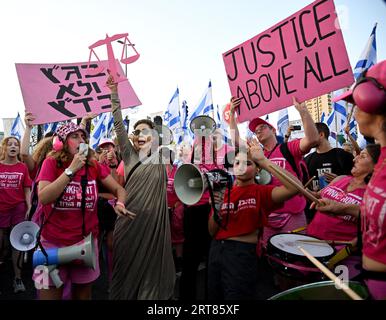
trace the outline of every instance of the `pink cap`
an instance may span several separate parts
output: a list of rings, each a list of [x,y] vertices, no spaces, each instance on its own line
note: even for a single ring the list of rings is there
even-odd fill
[[[115,148],[115,144],[112,139],[106,138],[101,138],[99,143],[98,146],[98,147],[102,147],[100,146],[107,144],[112,144]]]

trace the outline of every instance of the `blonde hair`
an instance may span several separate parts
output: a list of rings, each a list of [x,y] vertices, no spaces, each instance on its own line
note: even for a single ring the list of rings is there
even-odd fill
[[[53,148],[53,138],[51,135],[50,137],[46,137],[39,141],[36,145],[33,152],[32,157],[32,158],[38,166],[39,165],[43,162],[47,155]]]

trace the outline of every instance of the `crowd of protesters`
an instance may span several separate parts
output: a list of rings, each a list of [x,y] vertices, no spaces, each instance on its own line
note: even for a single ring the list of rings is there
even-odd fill
[[[284,275],[270,263],[270,240],[274,235],[293,233],[311,236],[324,243],[331,243],[336,253],[346,251],[333,261],[348,267],[350,279],[361,281],[368,291],[371,299],[386,299],[386,189],[386,61],[382,61],[364,72],[352,89],[341,98],[355,104],[354,115],[362,134],[376,141],[361,151],[352,136],[343,148],[333,148],[328,141],[330,130],[324,123],[314,123],[305,105],[293,98],[294,105],[299,113],[304,129],[304,138],[279,140],[274,126],[260,117],[249,121],[249,129],[256,135],[252,140],[240,135],[236,112],[242,100],[234,97],[230,100],[230,145],[224,142],[222,129],[214,129],[208,134],[196,135],[191,143],[187,140],[176,147],[175,143],[162,146],[155,123],[147,118],[134,123],[134,130],[129,136],[123,124],[118,88],[112,76],[108,77],[116,139],[101,139],[95,151],[88,147],[86,153],[81,145],[88,142],[87,122],[96,115],[86,115],[79,126],[69,121],[38,143],[30,154],[30,138],[34,115],[26,112],[25,118],[26,130],[21,142],[16,137],[7,137],[2,141],[0,159],[0,263],[4,263],[12,251],[14,293],[25,291],[21,271],[23,265],[20,251],[10,249],[9,236],[12,227],[25,220],[32,220],[40,226],[36,251],[76,245],[90,235],[95,248],[93,253],[96,264],[92,267],[76,262],[55,266],[63,285],[57,286],[51,278],[47,287],[39,288],[36,296],[40,299],[91,299],[92,285],[100,274],[99,261],[106,262],[109,282],[109,298],[115,300],[174,300],[176,281],[179,276],[178,298],[185,301],[197,299],[197,273],[203,267],[205,271],[205,299],[255,299],[258,263],[273,269],[273,280],[281,291],[288,285]],[[188,204],[176,194],[176,175],[183,164],[189,164],[200,172],[203,188],[200,198],[194,204]],[[320,201],[312,203],[282,176],[290,177],[299,184],[307,182],[309,190]],[[233,182],[216,189],[207,180],[211,173],[219,174]],[[258,178],[264,171],[270,179],[262,183]],[[38,273],[34,272],[33,279],[37,281]]]

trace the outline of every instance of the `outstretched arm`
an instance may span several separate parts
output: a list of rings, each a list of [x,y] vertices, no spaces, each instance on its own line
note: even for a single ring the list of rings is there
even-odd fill
[[[317,129],[313,120],[304,102],[300,103],[293,96],[293,102],[295,107],[299,113],[303,124],[305,137],[300,140],[300,149],[304,155],[311,150],[311,148],[317,145],[319,136]]]
[[[118,92],[118,84],[114,82],[114,78],[110,75],[107,81],[107,85],[111,91],[111,96],[112,112],[114,120],[114,126],[117,136],[120,150],[122,154],[122,157],[126,165],[129,162],[130,154],[134,149],[132,145],[129,140],[128,136],[123,123],[123,119]]]
[[[33,127],[32,121],[36,119],[35,118],[31,112],[26,112],[25,115],[24,119],[25,125],[26,126],[24,134],[21,141],[20,151],[20,155],[23,161],[27,166],[28,170],[31,172],[35,168],[35,164],[36,164],[31,155],[29,151],[30,143],[31,132]]]
[[[233,143],[235,147],[235,148],[239,148],[241,143],[242,146],[246,146],[246,141],[245,141],[241,139],[240,138],[238,127],[237,125],[235,111],[236,113],[236,108],[239,108],[241,102],[241,98],[238,98],[232,97],[230,103],[230,125],[229,123],[231,138]]]

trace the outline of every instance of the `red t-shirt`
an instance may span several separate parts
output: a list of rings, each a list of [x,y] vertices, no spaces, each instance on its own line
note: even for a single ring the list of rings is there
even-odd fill
[[[18,204],[26,201],[25,196],[24,188],[31,187],[32,183],[29,175],[27,166],[23,162],[19,162],[13,165],[1,164],[0,162],[0,211],[6,211],[13,208]]]
[[[43,226],[42,235],[46,240],[61,243],[65,246],[71,245],[76,243],[83,239],[82,232],[83,219],[81,207],[82,192],[81,185],[81,176],[85,174],[85,166],[77,172],[73,178],[67,185],[64,193],[53,210],[53,203],[42,206],[46,220],[49,215],[49,221]],[[110,173],[108,168],[100,165],[97,161],[93,161],[95,166],[89,166],[87,176],[86,198],[85,223],[85,227],[86,237],[91,231],[96,238],[98,234],[97,199],[98,193],[97,180],[104,180]],[[37,179],[38,182],[43,181],[53,182],[63,173],[65,168],[58,168],[56,160],[50,157],[44,160],[41,170]]]
[[[351,240],[357,236],[357,219],[350,215],[338,216],[334,216],[318,211],[317,211],[313,219],[307,228],[307,234],[326,240]],[[341,179],[333,184],[326,187],[321,191],[321,196],[324,198],[331,199],[335,201],[343,203],[360,205],[366,188],[360,188],[350,192],[346,191],[349,184],[353,177],[348,176]]]
[[[272,202],[272,191],[275,186],[266,186],[253,184],[246,186],[234,186],[231,191],[230,198],[228,223],[226,225],[226,231],[221,227],[215,236],[215,239],[219,240],[251,233],[266,225],[268,213],[281,206]],[[219,214],[224,222],[226,221],[228,212],[228,193],[226,189],[223,203],[220,210]],[[211,216],[214,215],[212,211]]]
[[[367,187],[363,200],[361,208],[361,221],[363,244],[363,254],[372,259],[381,263],[386,264],[386,182],[386,147],[382,147],[380,156],[372,177]]]

